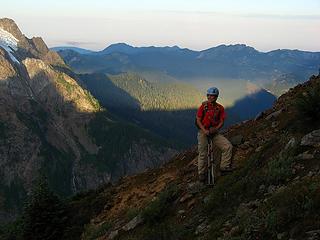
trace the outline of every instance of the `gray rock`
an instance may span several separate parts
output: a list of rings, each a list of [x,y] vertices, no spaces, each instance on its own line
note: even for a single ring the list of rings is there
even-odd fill
[[[239,234],[240,230],[240,227],[239,226],[236,226],[232,227],[229,233],[230,236],[237,236],[235,235]]]
[[[128,231],[133,229],[139,225],[139,224],[143,222],[143,220],[141,216],[142,215],[138,215],[135,217],[129,222],[124,226],[121,228],[125,231]]]
[[[276,186],[272,185],[271,184],[268,188],[268,193],[271,194],[275,192],[276,190]]]
[[[268,116],[264,119],[269,120],[273,118],[277,118],[283,111],[283,109],[281,109],[268,115]]]
[[[307,152],[305,152],[300,154],[296,157],[297,159],[306,160],[313,159],[314,157],[314,155]]]
[[[315,130],[308,134],[303,137],[301,141],[301,145],[304,146],[308,146],[319,147],[320,145],[320,129],[316,130]]]
[[[203,203],[207,204],[209,202],[210,198],[211,197],[207,196],[203,199]]]
[[[294,178],[293,181],[299,181],[301,177],[299,176],[298,176]]]
[[[189,183],[187,188],[189,193],[194,194],[196,194],[200,192],[205,189],[206,186],[202,183],[200,182],[192,182],[190,183]]]
[[[204,234],[202,233],[208,232],[209,228],[209,225],[205,222],[204,222],[200,224],[197,228],[195,232],[195,235]]]
[[[311,177],[315,175],[314,172],[310,171],[309,172],[307,175],[309,177]]]
[[[296,144],[296,139],[295,138],[291,138],[290,140],[285,147],[285,150],[287,150],[294,147]]]
[[[179,210],[178,213],[179,215],[183,215],[185,212],[185,210]]]
[[[259,147],[255,149],[255,152],[260,152],[263,148],[263,146],[259,146]]]
[[[188,193],[184,195],[180,198],[179,202],[180,200],[180,203],[182,203],[191,198],[192,198],[193,195],[189,193]]]
[[[118,237],[116,236],[120,233],[118,232],[120,231],[116,230],[114,231],[113,231],[109,234],[108,239],[114,239],[116,237]]]
[[[279,122],[278,121],[274,121],[274,123],[273,121],[271,127],[274,128],[276,128],[279,124]]]
[[[314,230],[306,232],[306,234],[310,235],[314,235],[315,234],[320,235],[320,229],[316,229],[318,230]]]
[[[261,193],[263,193],[265,191],[266,187],[266,186],[262,184],[263,185],[260,185],[258,192]]]
[[[237,135],[233,137],[230,139],[230,141],[232,144],[232,145],[236,146],[242,144],[243,142],[243,136],[241,135]]]
[[[278,233],[277,235],[277,239],[282,240],[280,239],[285,239],[287,235],[287,232],[282,232],[284,233]]]

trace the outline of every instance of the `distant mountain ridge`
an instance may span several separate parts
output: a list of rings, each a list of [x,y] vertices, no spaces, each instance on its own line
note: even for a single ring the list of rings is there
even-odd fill
[[[261,53],[270,55],[274,55],[276,53],[287,52],[291,52],[290,56],[291,55],[299,55],[299,53],[307,53],[305,54],[314,53],[320,53],[316,51],[307,51],[296,49],[278,49],[272,50],[265,52],[257,50],[253,47],[249,46],[245,44],[231,44],[229,45],[223,44],[205,49],[201,50],[194,50],[186,48],[182,48],[176,45],[174,46],[150,46],[136,47],[123,42],[121,43],[117,43],[111,44],[102,50],[101,51],[97,51],[71,46],[60,46],[49,48],[54,51],[67,50],[73,50],[77,51],[78,50],[91,53],[98,54],[108,54],[117,52],[120,53],[133,54],[138,52],[142,52],[148,50],[153,50],[162,51],[160,50],[177,51],[182,50],[197,53],[211,52],[213,51],[218,52],[222,52],[226,50],[231,52],[256,53]]]
[[[249,46],[243,44],[227,45],[222,45],[204,50],[200,51],[195,51],[187,49],[183,49],[176,46],[172,47],[133,47],[124,43],[120,43],[111,45],[102,51],[89,54],[79,54],[71,50],[65,50],[57,51],[60,55],[76,72],[85,73],[101,72],[115,74],[132,71],[139,73],[144,71],[155,72],[163,72],[169,76],[181,81],[191,82],[195,84],[202,79],[211,79],[214,81],[217,79],[240,79],[249,80],[255,82],[262,87],[268,86],[273,81],[285,75],[291,75],[297,80],[293,83],[290,81],[282,86],[281,92],[287,90],[295,85],[304,81],[309,76],[313,74],[317,74],[320,66],[320,52],[311,52],[295,50],[280,49],[267,52],[261,52]]]
[[[86,54],[95,53],[94,51],[81,48],[77,47],[65,46],[61,46],[63,47],[57,47],[49,48],[52,50],[58,52],[58,51],[67,50],[71,50],[77,52],[81,54]]]

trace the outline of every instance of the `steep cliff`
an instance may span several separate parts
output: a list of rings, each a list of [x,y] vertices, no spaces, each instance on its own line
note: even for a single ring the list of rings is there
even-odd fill
[[[114,180],[125,174],[134,173],[149,167],[157,166],[163,162],[175,152],[162,140],[137,127],[119,121],[109,114],[106,110],[101,108],[98,102],[87,90],[83,89],[72,76],[72,73],[57,54],[49,50],[41,38],[28,39],[21,32],[12,19],[0,19],[0,167],[0,220],[7,219],[19,212],[34,179],[41,170],[48,178],[49,184],[54,191],[61,195],[69,195],[78,191],[97,187],[101,184]],[[124,146],[116,154],[110,151],[110,147]],[[99,124],[99,130],[95,124]]]

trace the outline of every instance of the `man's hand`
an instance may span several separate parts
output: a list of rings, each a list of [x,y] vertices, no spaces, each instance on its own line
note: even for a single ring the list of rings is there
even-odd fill
[[[202,129],[202,131],[203,131],[205,135],[209,136],[210,135],[210,131],[206,129]]]
[[[210,127],[209,130],[209,134],[214,135],[214,134],[218,133],[218,129],[214,127]]]

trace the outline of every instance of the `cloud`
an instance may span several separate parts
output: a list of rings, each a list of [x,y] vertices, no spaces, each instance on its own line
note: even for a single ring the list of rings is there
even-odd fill
[[[66,45],[70,45],[78,47],[82,46],[95,45],[97,44],[97,42],[93,42],[79,41],[69,41],[65,42]]]
[[[264,18],[285,19],[299,19],[316,20],[320,20],[320,14],[303,14],[281,13],[247,13],[237,12],[211,11],[189,11],[184,10],[180,11],[154,11],[155,13],[170,14],[176,14],[187,15],[191,14],[200,15],[212,16],[235,17],[239,17],[258,18]]]

